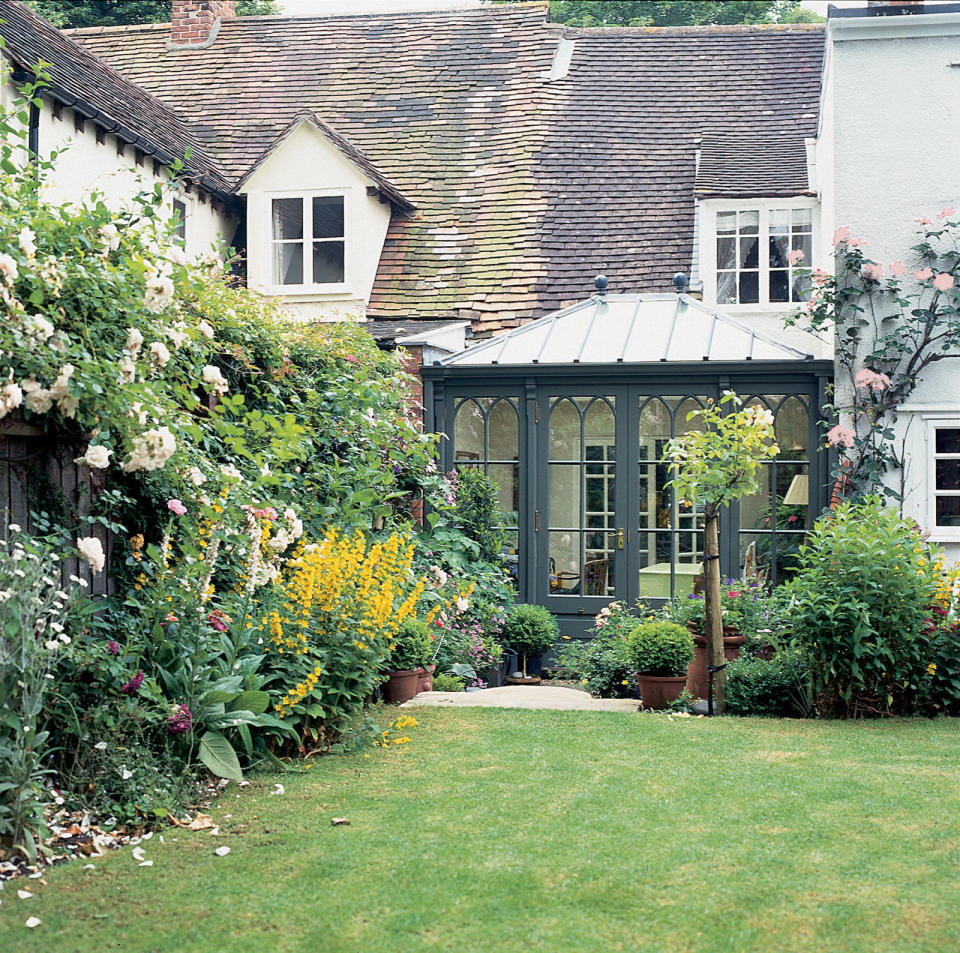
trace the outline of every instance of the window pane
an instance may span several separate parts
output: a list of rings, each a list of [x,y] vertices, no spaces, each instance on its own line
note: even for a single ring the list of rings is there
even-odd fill
[[[717,217],[717,231],[718,235],[733,235],[736,233],[737,213],[734,211],[730,212],[718,212]]]
[[[811,209],[794,209],[792,216],[792,229],[794,232],[803,231],[812,231],[812,216],[813,214]]]
[[[960,453],[960,429],[950,428],[937,428],[935,432],[936,434],[936,453]]]
[[[172,204],[174,217],[176,222],[174,229],[174,234],[181,244],[185,242],[186,234],[186,206],[184,202],[174,199]]]
[[[759,252],[758,241],[756,237],[740,238],[740,260],[739,264],[741,268],[755,269],[759,267]]]
[[[550,458],[564,460],[579,460],[581,455],[580,442],[580,415],[577,407],[570,399],[561,399],[554,404],[551,410],[550,421]]]
[[[960,490],[960,460],[936,460],[936,490]]]
[[[461,404],[456,413],[454,432],[454,440],[456,460],[481,460],[484,456],[484,411],[478,402],[471,399]]]
[[[313,221],[313,238],[338,238],[344,236],[344,200],[342,196],[328,196],[324,197],[314,197],[312,201]]]
[[[793,270],[792,292],[793,300],[798,302],[803,301],[809,301],[812,295],[812,287],[811,272],[807,269]]]
[[[786,235],[772,236],[769,239],[769,266],[772,268],[786,268],[789,264],[790,238]]]
[[[754,210],[744,211],[739,213],[739,227],[741,234],[758,234],[759,228],[759,211]]]
[[[580,569],[580,534],[576,532],[550,532],[549,537],[549,587],[552,595],[579,595],[581,582]]]
[[[273,239],[278,240],[302,239],[303,235],[303,199],[299,198],[292,198],[272,199]]]
[[[790,225],[790,210],[771,210],[769,214],[769,227],[771,233],[788,233]]]
[[[299,243],[276,243],[272,246],[274,251],[273,262],[273,283],[280,285],[298,285],[303,284],[303,245]]]
[[[550,483],[549,496],[549,511],[550,525],[555,527],[578,528],[582,525],[581,518],[581,468],[579,464],[555,464],[550,465],[549,479]]]
[[[344,241],[313,242],[313,284],[336,283],[344,282]]]
[[[516,525],[516,515],[519,508],[519,472],[517,464],[490,464],[488,476],[497,488],[498,492],[499,506],[501,513],[509,515],[505,521],[511,525]]]
[[[801,235],[793,235],[791,244],[792,250],[799,250],[803,252],[803,258],[799,260],[808,267],[811,263],[812,253],[812,235],[808,234]]]
[[[807,409],[797,397],[790,397],[782,402],[776,414],[775,427],[777,442],[780,448],[780,459],[806,459],[809,439],[809,423]]]
[[[759,300],[759,274],[756,272],[745,272],[740,274],[739,291],[739,303],[757,303]]]
[[[512,403],[506,400],[499,400],[494,405],[489,418],[489,451],[490,459],[499,460],[518,460],[518,417],[516,408]]]
[[[717,301],[721,304],[727,304],[736,303],[737,298],[736,285],[736,273],[731,271],[718,273],[717,282]]]
[[[960,527],[960,497],[938,497],[936,500],[936,524],[939,526],[945,526]]]
[[[770,296],[770,302],[784,302],[789,301],[789,289],[788,272],[785,270],[771,271],[769,276]]]
[[[719,238],[717,244],[717,265],[719,269],[730,269],[736,267],[736,243],[734,238]]]

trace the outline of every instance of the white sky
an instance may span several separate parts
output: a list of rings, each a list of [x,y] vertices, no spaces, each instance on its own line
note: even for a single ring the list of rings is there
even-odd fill
[[[481,6],[480,0],[279,0],[283,14],[290,16],[308,16],[395,11],[421,11],[443,9],[461,9]],[[829,0],[802,0],[801,5],[825,17]],[[866,6],[866,0],[830,0],[837,6]],[[949,2],[949,0],[932,0],[933,3]]]

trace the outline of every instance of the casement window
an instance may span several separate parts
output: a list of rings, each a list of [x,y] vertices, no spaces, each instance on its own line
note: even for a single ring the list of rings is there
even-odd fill
[[[932,441],[931,498],[933,525],[941,536],[960,537],[960,421],[938,421],[931,424]]]
[[[173,199],[172,206],[175,222],[173,235],[176,242],[180,245],[186,247],[187,217],[187,208],[186,203],[179,199]]]
[[[343,195],[306,195],[291,197],[276,197],[271,200],[272,285],[297,287],[342,285],[345,280],[345,208]]]
[[[785,207],[772,202],[755,206],[718,208],[715,214],[711,248],[705,256],[704,279],[714,281],[715,301],[719,306],[782,306],[809,300],[811,296],[810,279],[813,255],[814,207]]]

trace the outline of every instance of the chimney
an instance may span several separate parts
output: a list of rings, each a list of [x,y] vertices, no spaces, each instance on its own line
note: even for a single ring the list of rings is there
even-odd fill
[[[212,45],[218,34],[222,20],[236,15],[236,0],[172,0],[171,36],[166,48],[173,50],[196,49],[205,49]]]

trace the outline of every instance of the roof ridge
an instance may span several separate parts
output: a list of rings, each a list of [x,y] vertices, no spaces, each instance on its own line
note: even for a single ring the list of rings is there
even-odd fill
[[[825,23],[776,24],[717,24],[654,26],[650,25],[605,27],[576,27],[566,26],[564,31],[572,37],[587,35],[660,35],[671,34],[684,35],[760,33],[823,32],[826,27]]]

